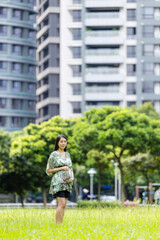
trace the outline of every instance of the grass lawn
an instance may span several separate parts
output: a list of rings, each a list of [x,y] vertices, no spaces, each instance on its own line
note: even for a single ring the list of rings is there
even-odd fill
[[[137,207],[133,208],[127,208],[83,209],[66,209],[63,225],[55,225],[55,209],[0,209],[0,240],[17,240],[21,239],[40,240],[68,240],[91,239],[95,240],[108,239],[106,240],[114,239],[121,240],[119,239],[146,240],[156,240],[160,239],[160,207]]]

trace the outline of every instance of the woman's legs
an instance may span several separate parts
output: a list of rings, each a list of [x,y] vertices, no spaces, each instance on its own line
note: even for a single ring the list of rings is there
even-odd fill
[[[56,223],[59,224],[63,222],[63,220],[65,209],[66,204],[68,199],[67,198],[57,197],[57,203],[58,205],[56,213]]]

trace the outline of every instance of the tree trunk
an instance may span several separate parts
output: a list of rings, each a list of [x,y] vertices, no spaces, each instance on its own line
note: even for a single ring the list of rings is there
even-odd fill
[[[20,199],[23,209],[24,207],[24,200],[23,195],[24,194],[20,193]]]
[[[78,194],[79,196],[78,191],[77,179],[74,180],[74,185],[76,193],[76,199],[78,202]]]
[[[42,187],[42,197],[44,206],[46,209],[47,202],[46,195],[46,191],[45,187]]]
[[[120,170],[121,176],[121,198],[122,206],[124,204],[125,196],[124,180],[124,174],[122,165],[120,161],[120,159],[118,159],[118,166]]]

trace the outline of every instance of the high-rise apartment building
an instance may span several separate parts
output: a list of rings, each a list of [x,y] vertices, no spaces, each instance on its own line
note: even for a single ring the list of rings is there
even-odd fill
[[[36,11],[34,6],[35,4],[34,0],[1,0],[0,3],[0,128],[9,131],[20,130],[31,122],[35,122],[36,116],[35,106],[36,104],[36,71],[35,73],[36,65],[36,27],[35,23],[36,17]]]
[[[59,53],[60,37],[59,39],[60,31],[59,29],[60,25],[60,0],[37,0],[37,6],[38,10],[37,23],[38,30],[37,37],[38,48],[37,49],[37,59],[38,63],[37,72],[37,123],[40,123],[50,118],[55,115],[59,115],[59,101],[60,103],[59,94],[59,77],[60,71],[59,64],[60,60],[59,57]]]
[[[60,41],[57,40],[60,51],[60,68],[56,76],[61,80],[56,82],[52,76],[48,87],[53,95],[59,84],[60,90],[60,95],[54,100],[46,94],[47,99],[42,101],[43,97],[42,91],[46,91],[47,86],[43,85],[43,81],[40,81],[41,87],[36,91],[42,95],[39,98],[38,108],[42,104],[42,108],[47,105],[42,103],[56,103],[56,99],[59,106],[59,113],[61,117],[74,117],[82,115],[85,110],[106,105],[118,105],[123,107],[135,104],[140,105],[147,101],[152,102],[157,112],[160,112],[160,29],[160,1],[156,0],[111,0],[69,0],[65,1],[60,1],[59,14],[60,12]],[[42,13],[45,17],[39,16],[42,21],[52,11],[55,12],[55,6],[53,6],[53,1],[42,1],[41,6],[47,3],[49,8]],[[42,28],[39,33],[44,34],[47,28],[54,28],[57,24],[56,19],[52,19],[52,22],[46,24],[48,25]],[[46,111],[46,119],[52,116],[55,112],[49,112],[49,107]],[[40,74],[45,76],[44,72],[52,69],[55,76],[55,67],[49,65],[47,70]],[[57,55],[49,51],[48,57],[52,55],[55,62]],[[41,45],[44,52],[45,40]],[[43,110],[41,110],[41,120],[43,120]],[[39,81],[45,77],[38,77]],[[43,57],[40,62],[45,61]]]

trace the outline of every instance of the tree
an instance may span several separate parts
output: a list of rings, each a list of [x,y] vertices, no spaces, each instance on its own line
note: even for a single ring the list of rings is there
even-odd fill
[[[10,134],[2,130],[0,130],[0,174],[1,174],[6,171],[7,171],[7,169],[9,161],[9,154],[11,143],[11,139]]]
[[[143,114],[133,113],[126,109],[120,111],[112,113],[106,117],[106,119],[100,124],[103,126],[103,130],[99,136],[99,140],[106,150],[107,153],[112,153],[114,160],[117,161],[120,170],[121,176],[121,185],[122,203],[124,200],[124,168],[122,159],[128,156],[136,155],[139,151],[143,153],[147,151],[150,141],[150,133],[152,132],[151,123],[149,118]]]

